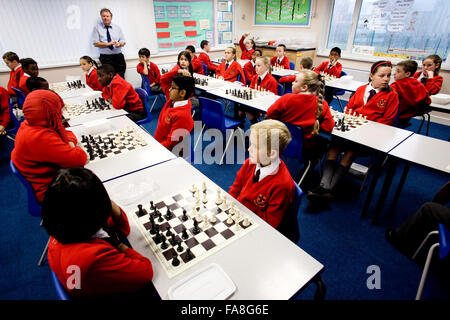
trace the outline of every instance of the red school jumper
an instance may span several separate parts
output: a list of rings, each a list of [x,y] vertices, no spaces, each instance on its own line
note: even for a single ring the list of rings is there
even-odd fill
[[[271,66],[279,65],[285,69],[289,70],[290,68],[289,60],[287,56],[283,56],[283,58],[281,62],[279,63],[277,62],[278,58],[279,57],[275,56],[271,58],[270,62]]]
[[[292,203],[295,189],[293,180],[284,162],[280,158],[280,162],[277,173],[265,177],[260,181],[253,183],[253,177],[255,173],[256,164],[251,164],[248,158],[238,172],[235,180],[233,184],[229,189],[229,194],[232,196],[265,221],[275,228],[279,225],[284,215]]]
[[[242,52],[240,60],[251,60],[252,55],[255,50],[253,49],[247,50],[245,46],[244,41],[245,37],[243,36],[242,36],[239,42],[239,46],[240,46]]]
[[[135,292],[144,287],[153,278],[153,271],[151,261],[129,247],[122,253],[106,241],[100,238],[92,238],[87,242],[64,244],[59,242],[51,236],[48,248],[48,260],[50,268],[57,276],[60,282],[72,296],[88,296],[103,295],[127,292]],[[119,230],[125,235],[129,235],[130,229],[126,214],[122,211],[121,217],[115,218],[110,217],[107,222],[108,227],[114,227]],[[68,288],[66,283],[73,284],[73,281],[68,277],[73,277],[74,271],[69,267],[78,265],[80,273],[80,289]]]
[[[10,73],[10,77],[7,86],[9,95],[11,96],[15,96],[16,94],[12,89],[12,87],[19,89],[20,79],[23,75],[24,73],[21,66],[19,65],[16,70],[11,70]]]
[[[274,93],[274,94],[278,95],[278,83],[276,80],[271,74],[267,73],[263,80],[261,82],[259,86],[260,88],[268,90]],[[250,88],[255,89],[256,89],[257,85],[258,77],[259,77],[256,73],[253,77],[250,84]]]
[[[86,84],[95,91],[102,91],[103,87],[99,82],[98,79],[97,72],[97,68],[94,67],[90,73],[86,73]]]
[[[193,60],[192,61],[192,65],[194,72],[200,74],[205,75],[204,72],[203,66],[200,60],[197,56],[194,56]]]
[[[273,103],[268,109],[266,117],[269,119],[279,120],[302,128],[304,137],[308,139],[312,137],[312,132],[314,124],[316,120],[316,114],[318,97],[316,95],[304,94],[294,94],[285,94]],[[323,108],[322,113],[319,119],[320,127],[323,131],[331,132],[335,125],[328,103],[323,99]]]
[[[10,124],[11,119],[9,111],[9,96],[8,92],[5,88],[1,87],[0,88],[0,125],[6,128],[8,128],[9,122]]]
[[[236,61],[232,60],[229,64],[228,68],[225,70],[226,65],[226,61],[223,61],[218,67],[216,71],[216,73],[217,77],[221,76],[227,81],[233,82],[237,81],[238,76],[240,73],[241,77],[240,82],[244,83],[245,84],[246,83],[246,79],[242,68],[240,64]]]
[[[425,87],[429,93],[430,95],[434,95],[438,93],[441,89],[443,82],[443,77],[439,75],[438,75],[434,77],[426,80]],[[422,72],[416,72],[413,77],[417,79],[420,77],[421,73]]]
[[[214,63],[212,63],[208,54],[204,52],[200,52],[198,57],[207,67],[208,71],[212,70],[214,72],[216,71],[217,67]]]
[[[195,125],[191,115],[191,110],[192,106],[190,100],[187,100],[187,104],[182,106],[173,107],[173,100],[168,99],[160,113],[156,130],[154,136],[155,139],[168,149],[171,150],[182,140],[183,136],[179,136],[179,133],[176,132],[177,129],[183,129],[190,133]],[[172,136],[174,140],[172,142]]]
[[[108,86],[104,87],[102,91],[102,95],[105,100],[112,98],[112,104],[115,109],[124,109],[129,112],[137,112],[141,113],[144,112],[143,104],[138,95],[131,84],[122,78],[120,75],[116,74]]]
[[[428,92],[422,83],[418,81],[414,78],[410,77],[411,78],[405,78],[394,82],[390,85],[397,93],[399,97],[400,108],[399,113],[399,119],[409,119],[415,116],[421,112],[427,105],[431,104],[431,100]]]
[[[251,60],[244,65],[243,70],[245,77],[246,80],[251,81],[251,80],[255,74],[256,76],[256,71],[254,66]]]
[[[149,60],[148,70],[148,74],[146,75],[149,81],[149,83],[151,86],[154,82],[155,86],[156,84],[160,84],[160,78],[161,76],[160,71],[157,65],[154,63],[150,61]],[[137,72],[140,74],[144,75],[144,71],[143,73],[144,68],[142,64],[140,62],[137,66]]]
[[[328,70],[329,61],[324,61],[317,67],[312,71],[314,71],[319,74],[321,73],[319,72],[323,72],[329,75],[331,75],[338,78],[341,76],[342,68],[342,64],[338,62],[332,67],[329,69]]]
[[[393,124],[398,111],[399,100],[397,92],[392,89],[388,91],[384,90],[379,92],[365,104],[364,101],[364,96],[367,85],[363,85],[357,89],[354,95],[350,99],[347,105],[347,113],[350,108],[352,113],[356,111],[357,115],[361,114],[367,116],[367,119],[373,121],[389,125]]]

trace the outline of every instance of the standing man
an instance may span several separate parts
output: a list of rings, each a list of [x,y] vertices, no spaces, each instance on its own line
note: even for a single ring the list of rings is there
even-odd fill
[[[115,69],[116,73],[125,79],[126,64],[124,56],[121,49],[125,44],[124,37],[121,29],[118,25],[111,23],[112,18],[112,14],[110,10],[104,7],[100,12],[102,22],[99,22],[94,28],[92,35],[92,41],[94,46],[98,48],[100,54],[99,59],[102,64],[111,64]]]

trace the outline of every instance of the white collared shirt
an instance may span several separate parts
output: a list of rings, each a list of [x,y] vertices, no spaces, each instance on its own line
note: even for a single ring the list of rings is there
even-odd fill
[[[263,75],[259,75],[257,76],[261,78],[261,81],[263,81],[265,77],[268,73],[268,71],[266,71]]]
[[[364,97],[364,103],[366,104],[370,94],[370,92],[372,89],[376,91],[376,93],[378,93],[382,90],[380,89],[382,88],[374,89],[371,84],[370,82],[366,87]]]
[[[15,72],[20,66],[21,68],[21,64],[18,64],[14,69]]]
[[[184,106],[188,104],[188,100],[183,100],[181,101],[177,101],[173,103],[173,107],[176,108],[174,107]]]
[[[259,171],[260,169],[259,181],[261,181],[267,176],[275,174],[279,171],[278,170],[280,164],[280,160],[278,157],[276,160],[269,165],[262,167],[261,166],[259,163],[256,164],[255,171],[254,175],[258,169]]]
[[[95,67],[96,66],[92,66],[87,73],[87,74],[89,77],[91,73]]]
[[[279,59],[279,62],[280,60],[279,64],[282,62],[285,56],[284,55],[280,58],[277,57],[277,64]]]
[[[31,77],[29,74],[25,73],[24,72],[24,76],[29,77]]]

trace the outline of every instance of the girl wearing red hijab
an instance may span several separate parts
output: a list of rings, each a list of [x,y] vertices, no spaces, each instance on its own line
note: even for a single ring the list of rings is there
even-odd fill
[[[24,117],[25,121],[21,125],[16,135],[15,146],[12,152],[11,158],[14,164],[24,177],[32,186],[35,192],[38,202],[42,203],[48,186],[59,168],[67,168],[83,166],[87,163],[87,156],[84,150],[80,147],[76,146],[77,140],[74,134],[63,127],[62,120],[62,109],[61,100],[55,93],[48,90],[35,90],[28,95],[23,106]]]

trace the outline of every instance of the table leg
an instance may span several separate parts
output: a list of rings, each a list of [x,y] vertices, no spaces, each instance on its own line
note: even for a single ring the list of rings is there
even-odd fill
[[[313,280],[317,287],[316,292],[314,296],[314,300],[323,300],[325,299],[326,291],[326,286],[322,279],[320,275],[316,275]]]
[[[400,181],[393,199],[389,212],[392,213],[393,213],[400,196],[402,188],[406,179],[411,164],[410,163],[406,163],[405,167],[402,174]]]
[[[382,210],[383,204],[389,191],[398,163],[398,159],[392,159],[392,160],[388,168],[381,192],[376,206],[374,216],[372,220],[372,224],[378,224],[379,215],[381,210]]]
[[[378,157],[375,161],[373,173],[373,177],[366,198],[361,214],[361,218],[366,218],[367,216],[368,211],[373,195],[378,179],[381,174],[382,168],[382,162]]]

